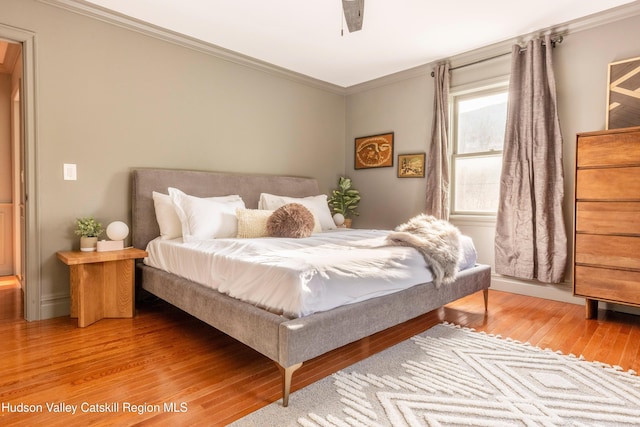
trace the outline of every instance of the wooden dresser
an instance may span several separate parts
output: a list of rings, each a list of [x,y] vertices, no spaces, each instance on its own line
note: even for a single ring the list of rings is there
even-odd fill
[[[574,256],[573,287],[574,295],[586,297],[586,318],[597,317],[598,300],[640,307],[640,127],[605,131],[577,134],[575,205]]]

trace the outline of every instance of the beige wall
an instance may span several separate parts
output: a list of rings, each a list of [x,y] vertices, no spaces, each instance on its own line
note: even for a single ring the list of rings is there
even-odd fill
[[[74,219],[79,216],[93,215],[105,223],[115,220],[130,221],[129,169],[145,166],[308,176],[317,178],[324,192],[334,185],[344,168],[345,100],[343,95],[227,61],[97,20],[31,0],[0,0],[0,24],[35,32],[37,136],[36,142],[38,223],[41,262],[40,277],[42,318],[68,314],[69,279],[68,268],[56,259],[56,251],[78,248],[77,238],[73,235]],[[63,163],[77,163],[78,181],[63,181]]]
[[[432,67],[428,66],[404,74],[408,77],[394,76],[385,86],[365,85],[351,89],[347,101],[347,122],[346,171],[363,194],[361,217],[356,220],[359,226],[384,228],[393,227],[425,209],[424,193],[425,179],[397,179],[395,169],[353,170],[353,138],[383,131],[396,131],[396,154],[410,152],[428,152],[428,142],[430,138],[433,97],[433,80],[430,74]],[[627,18],[587,28],[583,27],[570,32],[554,51],[555,69],[560,120],[564,143],[565,199],[564,207],[570,246],[573,223],[573,189],[576,133],[604,129],[608,63],[615,61],[640,56],[640,18],[637,4]],[[494,288],[573,302],[583,302],[571,297],[570,274],[571,270],[568,265],[566,283],[558,286],[532,284],[495,276],[492,284]],[[452,90],[467,87],[477,81],[499,78],[509,74],[509,55],[495,60],[457,70],[452,72]],[[452,218],[452,222],[474,238],[481,262],[493,264],[493,244],[495,221],[472,218]],[[499,47],[488,49],[482,54],[469,53],[453,59],[453,65],[469,62],[474,57],[489,57],[497,49],[507,53],[515,40]]]
[[[396,177],[397,155],[424,152],[428,151],[428,136],[430,131],[433,91],[433,83],[427,74],[408,78],[395,83],[353,94],[347,97],[347,112],[346,165],[347,175],[352,178],[354,187],[361,191],[360,216],[354,220],[354,226],[361,228],[392,228],[423,210],[425,206],[424,179]],[[354,170],[354,138],[394,131],[394,167]]]

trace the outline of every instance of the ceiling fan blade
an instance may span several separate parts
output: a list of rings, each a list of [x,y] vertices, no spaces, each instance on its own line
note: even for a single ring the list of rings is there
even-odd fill
[[[364,10],[364,0],[342,0],[343,9],[345,18],[349,32],[358,31],[362,29]]]

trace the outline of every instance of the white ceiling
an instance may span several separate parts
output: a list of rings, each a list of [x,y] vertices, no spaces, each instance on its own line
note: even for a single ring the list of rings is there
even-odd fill
[[[222,47],[286,69],[343,87],[347,87],[479,48],[545,29],[634,1],[630,0],[451,0],[446,1],[414,0],[365,0],[363,30],[350,34],[343,20],[341,0],[89,0],[88,2],[136,19]]]

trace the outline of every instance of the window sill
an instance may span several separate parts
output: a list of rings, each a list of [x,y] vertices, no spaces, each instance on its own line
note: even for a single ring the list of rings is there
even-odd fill
[[[457,215],[450,215],[449,220],[452,224],[463,226],[481,226],[494,227],[496,223],[496,215],[463,215],[459,214]]]

